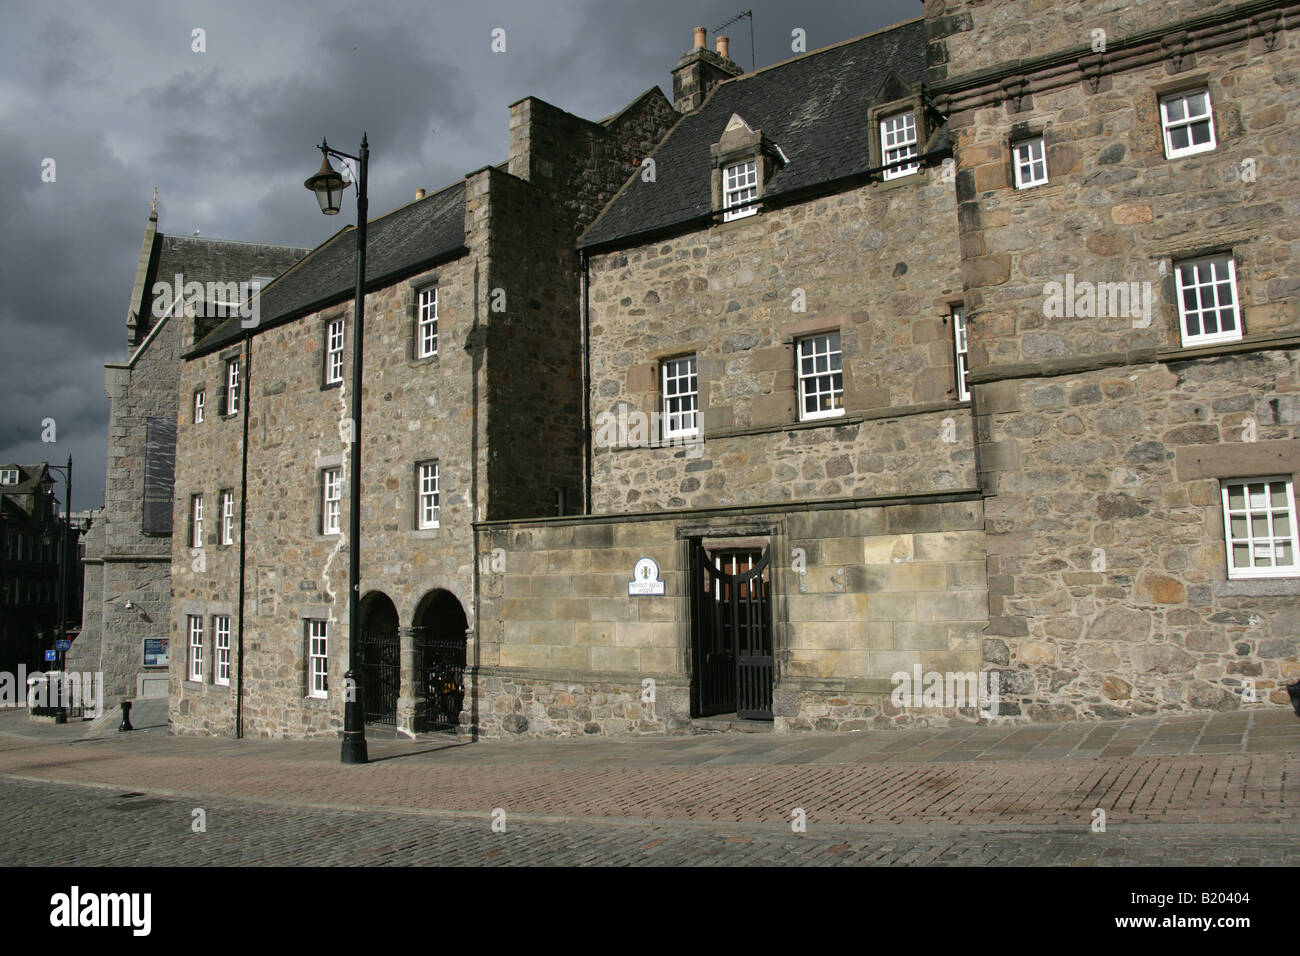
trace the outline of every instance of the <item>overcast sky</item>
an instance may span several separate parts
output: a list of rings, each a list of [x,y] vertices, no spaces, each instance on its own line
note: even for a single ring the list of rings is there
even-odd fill
[[[314,247],[349,220],[350,200],[339,217],[324,217],[301,183],[320,166],[316,146],[324,135],[338,148],[355,153],[363,128],[370,135],[370,210],[375,216],[410,200],[417,185],[435,190],[507,155],[508,104],[532,94],[582,117],[603,119],[655,84],[671,97],[671,67],[691,45],[693,26],[713,28],[752,5],[758,67],[790,58],[792,29],[804,29],[809,51],[921,14],[921,0],[642,0],[480,0],[464,3],[395,0],[294,2],[89,0],[52,4],[6,2],[0,39],[0,242],[0,462],[74,461],[74,509],[102,506],[109,405],[103,391],[103,364],[125,358],[125,319],[153,185],[158,187],[160,227],[163,232]],[[748,70],[751,63],[749,22],[727,26],[733,59]],[[57,441],[42,443],[42,420],[55,419]],[[506,52],[491,52],[493,29],[505,29]],[[54,160],[54,182],[41,179],[46,158]],[[206,52],[195,52],[195,29],[203,29]]]

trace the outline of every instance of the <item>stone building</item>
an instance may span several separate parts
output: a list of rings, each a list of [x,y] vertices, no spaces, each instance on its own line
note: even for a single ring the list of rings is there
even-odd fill
[[[87,536],[82,630],[67,655],[69,669],[103,672],[106,704],[120,699],[167,695],[172,520],[172,485],[181,355],[237,305],[253,283],[267,283],[308,251],[300,248],[165,234],[158,230],[156,203],[147,220],[126,320],[126,361],[105,366],[105,390],[110,400],[105,503]],[[206,414],[208,409],[188,407],[189,414]],[[196,283],[191,295],[183,290],[186,283]]]
[[[466,697],[464,669],[473,656],[476,597],[475,522],[556,513],[557,500],[579,501],[583,434],[577,238],[676,118],[662,93],[654,88],[605,121],[590,122],[529,97],[510,106],[509,158],[373,220],[368,226],[362,434],[361,678],[369,720],[407,732],[458,726]],[[201,423],[181,415],[177,437],[175,526],[172,556],[172,725],[177,731],[273,736],[328,733],[341,727],[343,675],[348,669],[347,587],[348,465],[356,233],[349,226],[264,290],[259,324],[230,320],[189,350],[180,377],[180,396],[207,395],[213,412]]]
[[[616,117],[592,124],[530,98],[511,107],[510,159],[372,222],[367,302],[360,659],[368,716],[408,732],[454,728],[471,735],[669,733],[753,719],[782,732],[982,719],[1062,720],[1285,703],[1284,682],[1300,677],[1295,475],[1300,466],[1295,180],[1294,2],[926,0],[924,16],[747,74],[700,32],[673,71],[673,107],[653,90]],[[223,389],[220,419],[178,426],[175,519],[189,530],[172,548],[172,722],[185,732],[299,735],[339,729],[346,658],[346,455],[337,435],[347,408],[352,233],[344,231],[267,289],[259,327],[227,323],[186,355],[180,397]]]

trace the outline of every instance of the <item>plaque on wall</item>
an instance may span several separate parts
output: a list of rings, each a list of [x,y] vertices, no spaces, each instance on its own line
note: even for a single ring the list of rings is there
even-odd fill
[[[659,567],[654,559],[647,557],[642,557],[636,562],[633,572],[633,578],[628,584],[628,596],[652,596],[665,594],[665,582],[659,579]]]
[[[167,666],[169,662],[169,638],[145,638],[143,642],[143,666],[149,667],[154,666]]]

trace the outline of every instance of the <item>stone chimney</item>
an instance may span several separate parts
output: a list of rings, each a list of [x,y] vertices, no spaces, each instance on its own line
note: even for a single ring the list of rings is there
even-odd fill
[[[707,29],[697,26],[694,30],[694,46],[689,52],[683,55],[673,70],[673,98],[675,110],[684,113],[697,109],[717,83],[743,73],[743,69],[728,57],[728,39],[719,36],[716,53],[707,49]]]

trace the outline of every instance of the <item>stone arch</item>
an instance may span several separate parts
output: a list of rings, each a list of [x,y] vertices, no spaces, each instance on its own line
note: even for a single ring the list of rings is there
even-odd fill
[[[359,638],[357,650],[357,681],[365,723],[396,726],[398,701],[400,694],[401,656],[399,619],[395,603],[382,591],[371,591],[364,595],[359,604]]]
[[[462,604],[450,590],[438,588],[425,593],[416,607],[411,626],[415,655],[416,696],[415,729],[421,732],[456,732],[466,700],[466,664],[468,617]]]

